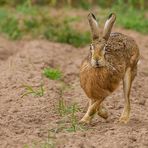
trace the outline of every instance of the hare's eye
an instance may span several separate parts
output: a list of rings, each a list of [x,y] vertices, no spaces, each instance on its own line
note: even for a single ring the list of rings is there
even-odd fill
[[[107,50],[106,46],[107,47],[106,43],[103,49],[105,52]]]
[[[106,54],[107,53],[107,49],[106,46],[107,48],[106,44],[103,48],[103,54]]]
[[[106,51],[106,46],[104,46],[103,51]]]

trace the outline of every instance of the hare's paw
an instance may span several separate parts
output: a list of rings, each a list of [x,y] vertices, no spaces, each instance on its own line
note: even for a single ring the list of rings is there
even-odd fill
[[[129,115],[122,115],[119,120],[120,124],[121,123],[127,124],[129,120]]]
[[[92,119],[92,117],[87,116],[86,118],[85,116],[78,122],[81,124],[90,124]]]
[[[108,117],[108,113],[106,108],[102,106],[101,106],[98,111],[97,114],[101,117],[105,119],[109,118]]]
[[[119,121],[121,123],[127,124],[130,118],[130,108],[124,108],[124,109],[120,118]]]

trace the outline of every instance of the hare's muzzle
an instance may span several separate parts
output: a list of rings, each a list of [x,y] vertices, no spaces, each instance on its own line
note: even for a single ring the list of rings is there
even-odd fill
[[[104,67],[105,66],[105,62],[101,59],[100,60],[96,60],[92,58],[91,61],[91,63],[92,67],[97,68]]]

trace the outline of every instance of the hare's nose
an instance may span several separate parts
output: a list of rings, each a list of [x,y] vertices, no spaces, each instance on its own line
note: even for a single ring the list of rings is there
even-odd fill
[[[99,66],[99,62],[100,61],[96,60],[96,65]]]

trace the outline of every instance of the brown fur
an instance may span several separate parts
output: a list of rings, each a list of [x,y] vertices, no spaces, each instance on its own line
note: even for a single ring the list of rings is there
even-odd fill
[[[86,114],[82,119],[81,121],[86,123],[91,121],[90,112],[92,109],[91,110],[91,106],[98,101],[100,102],[94,106],[97,108],[93,108],[95,114],[96,111],[97,112],[102,101],[118,87],[121,80],[123,80],[125,76],[125,74],[128,68],[130,69],[126,77],[130,76],[131,73],[131,79],[125,80],[125,83],[127,84],[127,90],[125,90],[125,99],[126,97],[128,92],[130,92],[131,83],[135,76],[137,72],[137,64],[139,57],[139,50],[137,45],[135,42],[132,38],[127,36],[120,33],[111,33],[110,36],[108,40],[106,40],[102,37],[95,39],[92,43],[95,49],[92,55],[91,51],[88,56],[84,59],[81,65],[80,72],[80,83],[87,96],[91,99],[91,103],[88,110]],[[98,60],[102,58],[103,64],[103,66],[99,67],[93,67],[91,63],[91,62],[92,57],[94,60],[98,59]],[[128,112],[128,117],[129,113],[130,112],[126,110],[130,110],[129,103],[126,103],[127,106],[123,114],[124,114],[125,117],[125,112]],[[100,54],[104,45],[105,47],[105,52],[104,56]],[[126,100],[130,100],[128,96]],[[131,82],[126,82],[128,80]],[[101,117],[101,112],[100,115]]]

